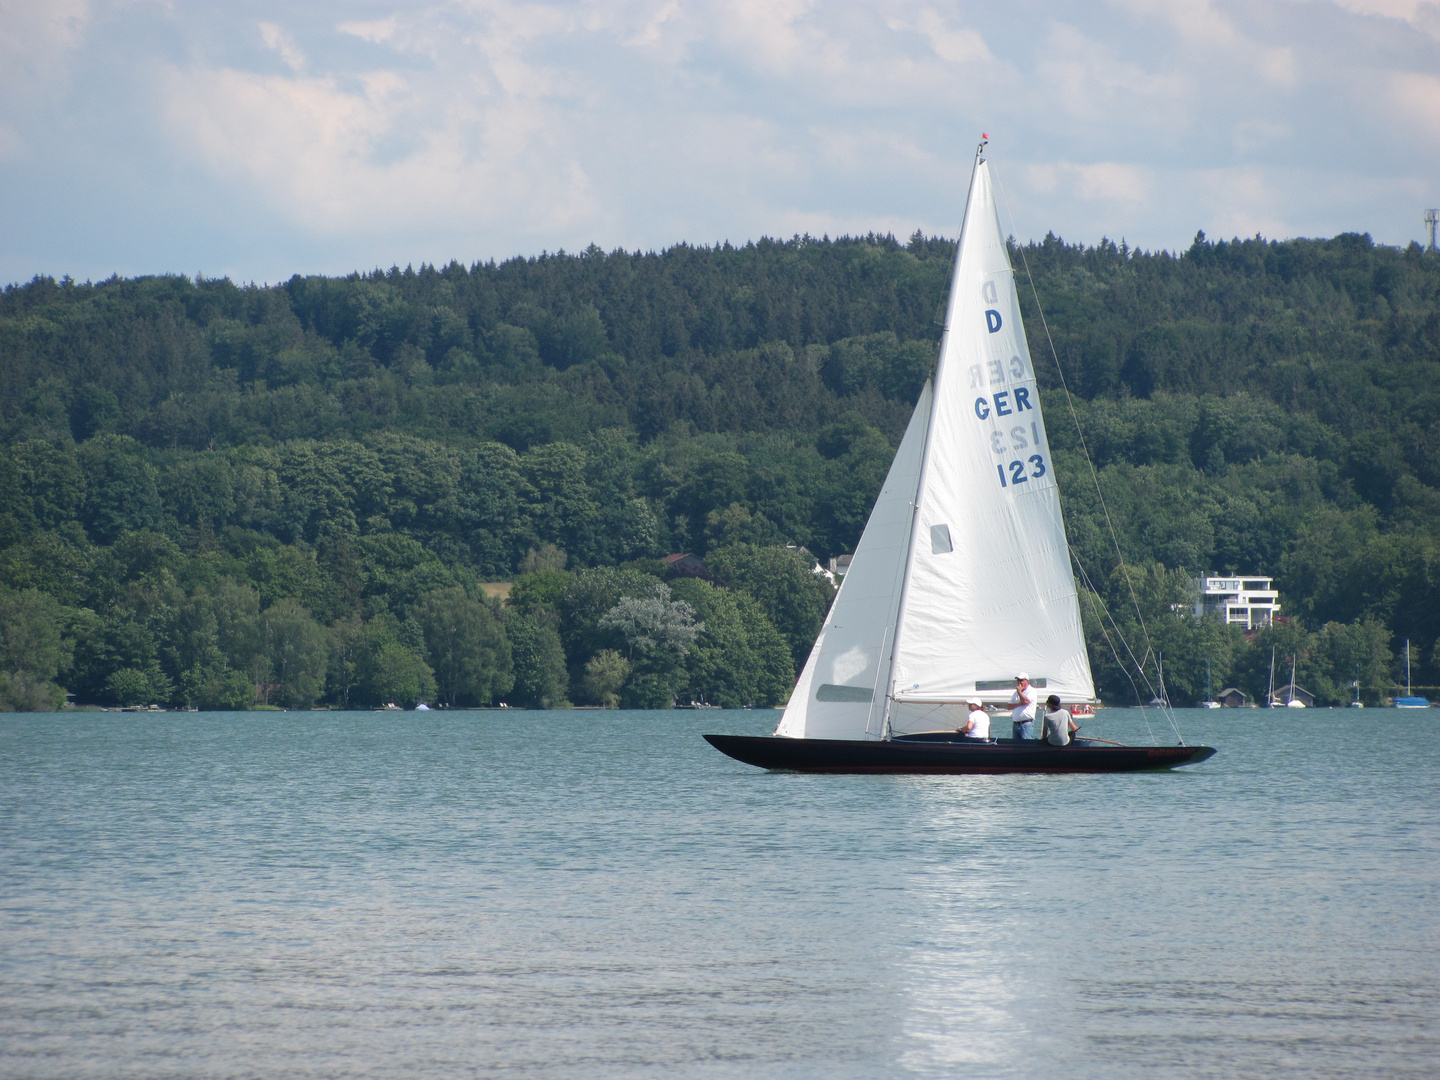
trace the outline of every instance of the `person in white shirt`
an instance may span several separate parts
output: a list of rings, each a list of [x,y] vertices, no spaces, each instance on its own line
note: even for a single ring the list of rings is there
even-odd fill
[[[966,724],[960,729],[960,733],[966,737],[980,739],[988,739],[990,718],[988,714],[979,702],[967,702],[969,711]]]
[[[1046,710],[1044,716],[1044,736],[1047,742],[1055,746],[1065,746],[1070,744],[1072,735],[1079,730],[1079,726],[1073,720],[1069,711],[1062,708],[1060,700],[1055,694],[1046,699]]]
[[[1012,706],[1012,739],[1028,739],[1034,738],[1033,725],[1036,715],[1036,705],[1033,699],[1027,673],[1022,672],[1016,676],[1016,689],[1009,701]]]

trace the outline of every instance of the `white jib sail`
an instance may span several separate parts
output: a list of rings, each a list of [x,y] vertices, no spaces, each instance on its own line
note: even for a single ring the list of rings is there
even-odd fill
[[[933,406],[916,501],[905,584],[898,615],[889,690],[895,696],[889,723],[896,733],[935,726],[934,706],[968,699],[1007,702],[1017,672],[1026,672],[1042,698],[1053,693],[1070,702],[1092,699],[1094,693],[1051,458],[1008,253],[999,223],[987,163],[980,161],[975,168],[961,236],[935,381]]]
[[[931,414],[931,385],[926,383],[850,564],[774,734],[800,738],[860,739],[881,734],[896,620],[926,432]]]

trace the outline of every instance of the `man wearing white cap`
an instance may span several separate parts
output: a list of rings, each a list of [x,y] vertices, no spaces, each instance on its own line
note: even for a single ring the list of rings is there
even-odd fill
[[[1031,692],[1027,673],[1021,672],[1016,677],[1016,689],[1010,700],[1012,707],[1012,738],[1017,739],[1033,739],[1033,724],[1036,714],[1036,706]]]

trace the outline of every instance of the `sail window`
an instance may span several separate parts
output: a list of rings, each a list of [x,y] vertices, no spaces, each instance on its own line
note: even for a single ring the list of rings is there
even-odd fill
[[[932,553],[937,554],[953,552],[953,545],[947,523],[931,526]]]
[[[977,680],[975,684],[976,691],[991,691],[1014,690],[1015,679],[1011,677],[1006,679]],[[1047,685],[1047,679],[1043,677],[1029,679],[1030,687],[1037,689],[1045,689]]]
[[[868,703],[873,700],[873,691],[871,687],[836,684],[821,684],[816,691],[816,700],[822,702],[835,702]]]

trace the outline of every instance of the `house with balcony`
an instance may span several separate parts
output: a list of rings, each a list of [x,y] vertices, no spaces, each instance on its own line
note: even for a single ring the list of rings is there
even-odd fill
[[[1253,575],[1216,575],[1206,574],[1197,579],[1199,595],[1194,606],[1194,614],[1197,618],[1212,615],[1223,618],[1226,623],[1240,626],[1247,631],[1270,625],[1281,608],[1272,578]]]

